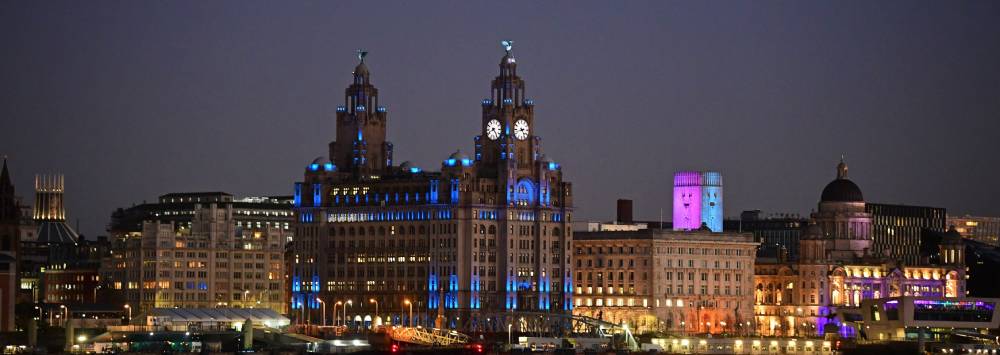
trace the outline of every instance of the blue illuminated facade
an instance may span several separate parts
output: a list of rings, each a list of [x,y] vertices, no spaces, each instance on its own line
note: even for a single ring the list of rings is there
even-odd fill
[[[458,151],[441,160],[440,171],[424,170],[409,162],[392,165],[392,146],[385,137],[386,111],[380,106],[365,63],[358,64],[344,104],[337,109],[337,139],[330,144],[331,169],[325,169],[323,159],[305,167],[304,180],[295,184],[295,204],[300,217],[292,250],[297,260],[292,266],[292,308],[300,311],[291,315],[300,321],[317,323],[318,315],[311,300],[322,299],[329,307],[338,300],[353,300],[355,304],[347,308],[348,320],[373,316],[371,307],[357,304],[371,300],[392,314],[380,315],[396,322],[409,323],[408,306],[413,305],[414,325],[462,327],[463,321],[494,323],[523,311],[571,312],[572,283],[569,263],[572,207],[571,184],[562,180],[562,166],[540,154],[540,138],[533,135],[533,101],[524,97],[524,83],[517,75],[509,52],[501,62],[501,73],[493,83],[492,97],[482,100],[483,132],[474,138],[474,154],[468,155]],[[485,124],[496,119],[501,129],[490,139]]]

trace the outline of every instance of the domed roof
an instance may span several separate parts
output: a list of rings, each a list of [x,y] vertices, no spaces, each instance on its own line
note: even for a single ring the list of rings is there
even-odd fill
[[[863,194],[858,186],[853,182],[847,178],[848,167],[842,158],[837,167],[837,178],[829,183],[824,189],[821,195],[821,202],[864,202]]]
[[[413,167],[413,163],[409,161],[405,161],[400,164],[400,168],[407,169],[411,167]]]
[[[470,158],[459,150],[457,150],[449,156],[448,159],[455,159],[456,161],[467,160]]]
[[[948,231],[943,234],[941,243],[945,245],[949,245],[962,244],[962,238],[961,234],[957,231],[955,226],[951,225],[948,230]]]
[[[325,157],[321,156],[314,159],[311,164],[317,164],[322,165],[330,161]]]
[[[824,189],[821,196],[821,201],[826,202],[862,202],[864,201],[862,192],[858,186],[850,180],[846,179],[836,179],[828,184]]]

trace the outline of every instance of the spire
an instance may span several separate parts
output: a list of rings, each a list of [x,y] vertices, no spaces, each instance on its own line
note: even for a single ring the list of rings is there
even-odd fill
[[[18,219],[17,203],[15,197],[14,187],[10,175],[7,164],[7,158],[5,154],[3,157],[3,163],[2,172],[0,172],[0,222],[13,221]]]
[[[837,166],[837,179],[847,179],[848,175],[848,167],[846,163],[844,161],[844,157],[842,154],[840,162]]]
[[[4,187],[8,186],[12,186],[7,164],[7,157],[5,154],[3,157],[3,163],[2,172],[0,172],[0,184]]]

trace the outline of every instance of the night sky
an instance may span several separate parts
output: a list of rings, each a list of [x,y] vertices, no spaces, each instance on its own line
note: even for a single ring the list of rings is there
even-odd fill
[[[487,2],[390,3],[315,1],[302,2],[152,1],[2,1],[0,5],[0,154],[8,155],[18,194],[31,203],[33,174],[57,172],[66,174],[68,216],[87,235],[103,234],[112,209],[155,200],[160,193],[188,191],[227,191],[240,196],[288,194],[310,160],[325,153],[334,135],[334,118],[356,61],[355,50],[362,47],[370,52],[366,61],[389,113],[389,138],[395,145],[396,162],[410,160],[432,171],[456,148],[470,153],[480,128],[480,106],[503,53],[498,40],[512,38],[518,69],[536,106],[536,133],[542,137],[543,152],[562,164],[566,178],[575,184],[576,219],[612,219],[615,198],[635,199],[637,217],[656,220],[661,207],[669,219],[673,172],[682,169],[715,169],[724,174],[726,216],[736,216],[745,209],[806,214],[815,207],[823,186],[835,177],[835,165],[843,153],[868,201],[946,207],[950,213],[1000,216],[1000,1],[821,1]]]

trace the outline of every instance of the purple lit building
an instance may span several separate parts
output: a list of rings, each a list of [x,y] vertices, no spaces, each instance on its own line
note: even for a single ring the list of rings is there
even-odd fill
[[[696,230],[705,226],[713,232],[721,232],[723,228],[723,202],[722,179],[721,174],[717,172],[682,171],[674,174],[673,225],[674,230]]]

